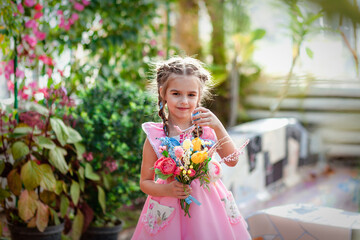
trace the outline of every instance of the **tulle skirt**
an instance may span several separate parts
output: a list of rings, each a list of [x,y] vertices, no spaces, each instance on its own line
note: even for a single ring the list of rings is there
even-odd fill
[[[191,183],[192,191],[192,195],[201,203],[200,207],[193,202],[190,206],[190,211],[191,218],[184,216],[184,212],[181,208],[179,199],[171,197],[156,197],[148,196],[132,238],[133,240],[142,239],[140,240],[149,239],[193,240],[195,239],[200,240],[237,239],[246,240],[251,238],[247,230],[247,223],[241,215],[236,205],[231,192],[227,190],[223,183],[219,180],[209,185],[210,190],[200,186],[200,182],[196,179]],[[165,181],[158,179],[157,183],[165,183]]]

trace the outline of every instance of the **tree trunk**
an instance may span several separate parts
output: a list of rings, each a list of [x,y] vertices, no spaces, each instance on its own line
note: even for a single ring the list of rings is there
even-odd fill
[[[239,95],[239,75],[236,62],[236,55],[232,63],[232,69],[230,75],[230,107],[229,118],[228,127],[236,126],[238,109]]]
[[[217,65],[226,66],[225,44],[224,21],[224,0],[205,0],[208,12],[210,16],[213,29],[212,33],[211,46],[211,53],[213,57],[213,64]]]
[[[196,55],[196,59],[197,58],[201,59],[202,56],[201,51],[201,46],[199,38],[198,24],[199,18],[199,11],[198,0],[178,0],[179,9],[179,16],[177,20],[175,37],[175,41],[178,46],[189,56]]]

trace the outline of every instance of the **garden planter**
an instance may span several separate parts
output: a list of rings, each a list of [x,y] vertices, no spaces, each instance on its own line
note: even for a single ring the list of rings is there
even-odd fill
[[[61,234],[64,228],[64,224],[60,224],[55,226],[50,226],[46,228],[44,232],[40,232],[37,228],[29,228],[22,226],[18,226],[8,223],[8,225],[11,235],[11,239],[14,240],[61,240]]]
[[[118,239],[118,235],[122,229],[122,223],[121,221],[118,225],[111,227],[89,227],[84,234],[83,234],[81,239],[84,240],[116,240]]]

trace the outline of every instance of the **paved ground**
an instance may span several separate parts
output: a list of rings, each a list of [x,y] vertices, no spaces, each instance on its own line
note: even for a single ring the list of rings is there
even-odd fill
[[[331,167],[326,167],[319,170],[311,166],[302,170],[302,177],[303,181],[289,189],[280,186],[276,189],[270,190],[268,199],[263,200],[255,199],[245,205],[239,207],[244,217],[248,216],[258,210],[275,206],[294,203],[306,203],[320,206],[324,206],[342,209],[348,211],[360,211],[359,207],[360,201],[360,167],[346,167],[336,164],[332,164]],[[118,240],[130,240],[134,230],[133,228],[123,230],[119,236]]]

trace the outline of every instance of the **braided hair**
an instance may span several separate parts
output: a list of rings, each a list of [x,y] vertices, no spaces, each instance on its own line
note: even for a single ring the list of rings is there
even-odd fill
[[[168,81],[173,75],[184,76],[194,76],[198,78],[200,82],[200,102],[210,97],[209,90],[209,83],[211,79],[210,73],[205,69],[200,61],[190,57],[174,57],[159,64],[156,69],[156,74],[155,79],[156,87],[158,95],[158,103],[159,109],[158,114],[163,122],[163,128],[166,136],[169,136],[169,126],[168,119],[166,115],[165,108],[166,101],[161,97],[166,91]],[[200,137],[203,131],[202,127],[198,126],[192,133],[194,137]],[[160,93],[160,87],[162,87],[162,93]]]

